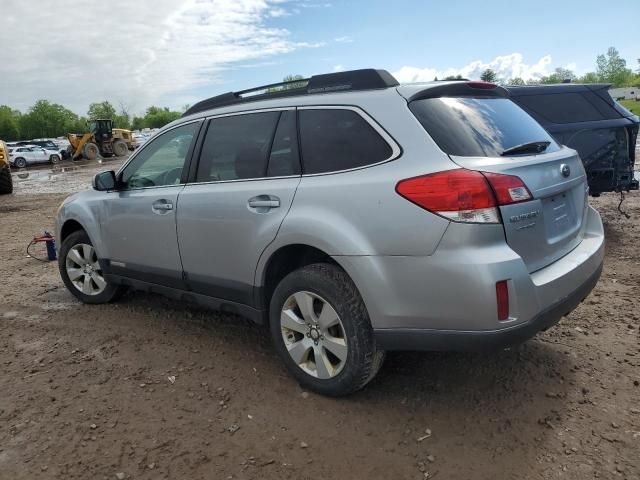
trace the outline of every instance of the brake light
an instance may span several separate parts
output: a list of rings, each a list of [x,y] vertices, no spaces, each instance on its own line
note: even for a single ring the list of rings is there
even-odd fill
[[[531,195],[526,187],[518,177],[491,173],[485,173],[464,169],[456,169],[412,178],[400,181],[396,186],[397,193],[406,199],[424,209],[456,222],[479,223],[500,223],[501,221],[497,206],[529,200]]]
[[[505,205],[527,201],[533,198],[530,192],[519,177],[515,176],[485,172],[482,173],[491,185],[496,196],[499,205]]]
[[[482,81],[469,81],[471,82],[467,82],[467,85],[472,88],[481,89],[492,89],[497,88],[497,85],[493,83]]]
[[[498,320],[503,321],[508,319],[509,315],[509,302],[508,285],[507,280],[496,282],[496,290],[497,310]]]

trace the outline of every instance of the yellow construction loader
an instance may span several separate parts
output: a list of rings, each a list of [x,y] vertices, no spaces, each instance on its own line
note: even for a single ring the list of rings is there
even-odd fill
[[[108,119],[96,119],[88,121],[89,132],[81,134],[68,134],[67,137],[70,143],[70,151],[72,160],[76,160],[82,157],[91,160],[95,159],[99,155],[104,157],[113,156],[123,156],[135,148],[135,141],[130,130],[112,128],[112,120]]]
[[[11,173],[10,168],[9,155],[7,147],[5,143],[0,139],[0,194],[9,194],[13,192],[13,186]]]

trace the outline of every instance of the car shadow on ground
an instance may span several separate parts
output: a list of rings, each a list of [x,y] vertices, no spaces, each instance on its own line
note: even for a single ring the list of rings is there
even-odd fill
[[[498,400],[510,392],[525,393],[531,398],[541,393],[544,398],[546,392],[561,399],[566,396],[572,375],[569,352],[538,336],[523,344],[506,349],[475,353],[445,352],[388,352],[385,363],[376,378],[365,389],[348,398],[355,402],[366,402],[380,397],[388,400],[392,398],[402,403],[440,399],[445,402],[453,396],[465,402],[481,405],[484,398]],[[245,352],[250,349],[266,363],[270,372],[274,369],[285,375],[284,369],[272,345],[268,328],[253,323],[235,315],[217,312],[196,306],[188,306],[166,298],[142,292],[134,292],[126,295],[122,302],[160,315],[166,313],[165,318],[183,331],[193,333],[206,332],[215,338],[223,337],[231,357],[236,350]]]

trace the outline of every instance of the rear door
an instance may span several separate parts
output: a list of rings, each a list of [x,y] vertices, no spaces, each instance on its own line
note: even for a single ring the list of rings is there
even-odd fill
[[[583,166],[575,151],[561,146],[531,117],[508,98],[449,98],[445,97],[419,100],[411,103],[409,107],[439,146],[461,167],[479,171],[515,175],[523,181],[533,196],[532,200],[500,207],[507,242],[524,260],[530,272],[540,269],[565,255],[579,244],[583,237],[586,214],[588,190]]]
[[[254,302],[253,284],[256,266],[263,251],[275,238],[279,228],[291,205],[300,179],[296,126],[296,114],[294,109],[280,109],[272,111],[249,112],[213,118],[209,122],[200,153],[194,183],[187,185],[180,194],[177,221],[178,237],[185,276],[192,291],[213,297],[252,306]]]

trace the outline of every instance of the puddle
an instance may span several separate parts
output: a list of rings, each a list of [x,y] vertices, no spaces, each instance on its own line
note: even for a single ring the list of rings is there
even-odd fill
[[[15,194],[62,193],[73,193],[90,188],[92,179],[97,173],[110,169],[117,170],[127,157],[116,159],[103,159],[95,161],[64,162],[58,165],[32,166],[21,169],[14,169],[12,173]]]

